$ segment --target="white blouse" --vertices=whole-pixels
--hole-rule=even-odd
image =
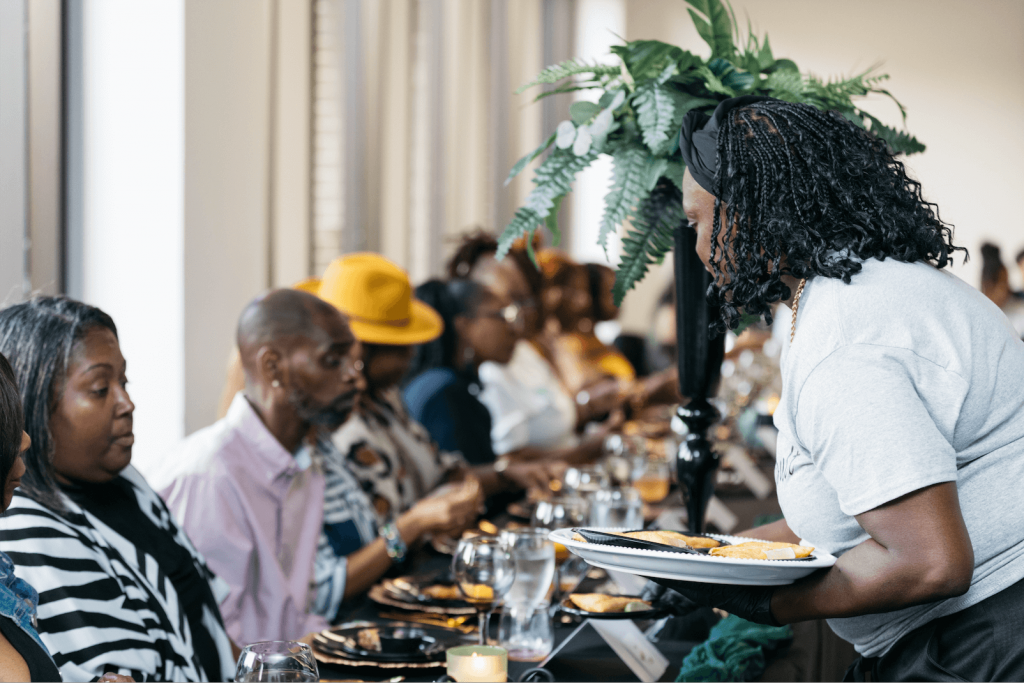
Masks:
[[[492,439],[494,452],[499,455],[530,446],[548,448],[571,447],[577,444],[575,430],[577,415],[575,401],[562,384],[548,361],[528,341],[522,340],[517,343],[512,359],[506,366],[486,361],[479,367],[479,375],[483,388],[479,398],[492,415]]]

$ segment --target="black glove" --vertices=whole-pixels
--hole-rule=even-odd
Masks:
[[[654,608],[661,610],[675,617],[686,616],[697,610],[701,609],[701,606],[652,579],[644,587],[639,597],[643,600],[651,603]]]
[[[754,586],[740,586],[721,584],[693,582],[647,577],[652,581],[676,592],[693,603],[701,606],[718,608],[754,623],[775,626],[781,626],[771,613],[770,602],[776,587]]]

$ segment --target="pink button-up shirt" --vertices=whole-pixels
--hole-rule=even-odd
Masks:
[[[329,624],[320,616],[308,613],[313,600],[313,566],[323,518],[324,480],[318,464],[311,461],[307,448],[294,457],[273,436],[242,394],[237,394],[225,418],[187,438],[177,452],[150,478],[212,570],[230,585],[230,593],[220,606],[228,633],[239,647],[258,641],[297,639],[310,632],[322,630]]]

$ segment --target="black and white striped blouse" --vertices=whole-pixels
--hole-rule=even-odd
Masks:
[[[234,673],[230,642],[219,614],[204,605],[202,623],[216,644],[221,671],[205,671],[196,656],[190,626],[171,580],[153,558],[65,496],[66,511],[54,512],[18,492],[8,511],[0,517],[0,548],[11,557],[18,575],[39,592],[38,631],[66,680],[89,681],[107,672],[117,672],[140,681],[180,681],[229,680]],[[193,557],[197,570],[208,580],[218,603],[227,593],[227,585],[212,574],[164,504],[136,470],[130,466],[119,475],[130,483],[143,514]]]

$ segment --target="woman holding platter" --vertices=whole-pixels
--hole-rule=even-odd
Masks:
[[[776,479],[784,520],[743,534],[767,540],[810,544],[839,557],[834,566],[782,587],[746,587],[658,580],[698,603],[715,606],[759,623],[781,624],[823,618],[862,655],[847,676],[886,680],[1024,680],[1024,508],[1018,488],[1024,476],[1024,346],[1003,314],[979,292],[944,270],[956,250],[949,227],[883,141],[854,126],[838,113],[762,97],[741,97],[722,102],[711,117],[692,111],[683,122],[680,145],[688,169],[683,179],[684,209],[691,227],[697,231],[697,252],[716,281],[711,293],[720,305],[719,331],[736,324],[741,311],[771,317],[771,304],[783,300],[793,309],[790,348],[782,360],[783,394],[774,418],[779,431]]]

